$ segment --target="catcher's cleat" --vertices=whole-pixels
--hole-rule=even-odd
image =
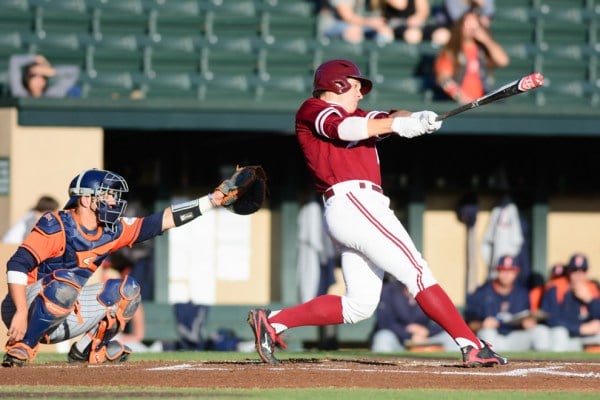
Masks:
[[[467,346],[462,348],[463,366],[468,368],[477,367],[492,367],[495,365],[504,365],[508,364],[508,359],[499,355],[493,351],[488,343],[482,341],[485,347],[478,349],[472,346]]]
[[[68,362],[72,363],[83,362],[87,362],[89,357],[89,350],[86,352],[88,353],[79,351],[77,347],[76,348],[76,343],[73,343],[67,356],[68,358]]]
[[[38,345],[33,349],[24,343],[19,342],[7,347],[7,351],[3,358],[2,365],[4,367],[21,367],[25,366],[29,362],[34,360],[37,353]]]
[[[69,363],[87,362],[91,364],[110,362],[123,362],[127,361],[132,351],[128,346],[122,344],[116,340],[111,341],[92,356],[90,354],[90,346],[82,352],[77,349],[76,342],[72,345],[68,354],[68,359]]]
[[[274,353],[275,347],[286,348],[287,346],[268,321],[267,317],[270,312],[268,309],[252,309],[248,315],[248,322],[255,336],[255,347],[260,357],[265,363],[276,364],[281,362],[275,358]]]

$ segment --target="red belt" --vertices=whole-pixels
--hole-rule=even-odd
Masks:
[[[370,189],[379,193],[383,193],[383,189],[379,186],[375,184],[372,184],[363,182],[359,182],[357,186],[361,189]],[[332,186],[325,191],[323,195],[326,201],[332,197],[336,194]]]

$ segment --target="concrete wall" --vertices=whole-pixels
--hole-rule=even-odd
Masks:
[[[67,190],[71,179],[84,169],[103,167],[104,144],[102,128],[68,127],[45,127],[19,126],[17,120],[17,110],[13,108],[0,108],[0,157],[10,157],[10,195],[0,197],[0,232],[4,232],[33,206],[41,195],[50,195],[55,197],[61,205],[68,199]]]

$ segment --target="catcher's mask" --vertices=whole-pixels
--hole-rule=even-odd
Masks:
[[[75,207],[80,196],[91,196],[97,199],[98,205],[96,212],[99,221],[103,223],[110,231],[114,232],[116,228],[115,224],[122,215],[126,209],[127,201],[123,199],[123,194],[128,192],[128,186],[124,178],[119,175],[109,171],[97,169],[89,169],[76,176],[71,182],[69,186],[69,194],[70,198],[63,209],[69,209]],[[114,204],[110,204],[103,196],[110,193],[114,199]]]
[[[361,81],[361,92],[364,96],[372,90],[372,81],[362,75],[360,70],[356,64],[348,60],[340,59],[328,61],[320,65],[315,72],[313,86],[313,96],[318,97],[319,92],[327,91],[331,91],[337,94],[343,94],[352,88],[347,78],[353,78]]]

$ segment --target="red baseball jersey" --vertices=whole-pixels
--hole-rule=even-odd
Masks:
[[[348,113],[339,105],[315,98],[310,98],[303,103],[296,113],[296,134],[307,164],[314,178],[317,191],[321,193],[334,184],[350,180],[367,180],[381,186],[381,177],[378,154],[376,147],[377,141],[390,135],[374,137],[358,141],[346,141],[339,138],[338,127],[342,121],[349,117],[383,118],[388,117],[389,113],[378,111],[366,111],[358,109],[353,113]]]

